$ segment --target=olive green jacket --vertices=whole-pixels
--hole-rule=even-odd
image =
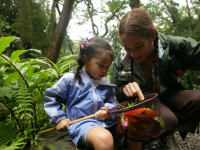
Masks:
[[[169,38],[172,42],[174,47],[174,54],[181,64],[185,69],[198,70],[200,70],[200,43],[195,41],[194,39],[174,36],[169,36]],[[170,93],[181,90],[185,90],[185,89],[179,81],[178,77],[177,76],[176,71],[172,71],[170,68],[171,63],[169,62],[171,61],[169,53],[169,44],[166,36],[160,33],[158,33],[159,38],[163,49],[164,49],[164,53],[160,59],[159,62],[159,77],[161,85],[167,89],[161,95],[169,94]],[[117,56],[114,62],[113,69],[113,73],[111,81],[112,83],[117,85],[116,89],[118,102],[121,102],[125,100],[122,100],[119,94],[119,90],[121,86],[126,85],[129,81],[131,73],[122,71],[124,67],[122,63],[121,62],[121,51]],[[145,85],[141,85],[139,86],[143,86]],[[144,87],[140,87],[141,89]]]

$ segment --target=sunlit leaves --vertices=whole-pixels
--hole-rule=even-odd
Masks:
[[[4,81],[4,85],[6,85],[11,82],[20,78],[20,76],[18,72],[13,72],[15,73],[8,74],[10,75],[6,77]]]
[[[16,50],[18,51],[13,52],[11,56],[10,61],[12,62],[17,59],[18,59],[19,56],[24,53],[28,51],[29,50]]]
[[[0,47],[0,53],[2,53],[6,48],[7,47],[9,46],[10,42],[11,42],[16,38],[14,37],[1,37],[0,40],[0,44],[1,42]]]
[[[4,98],[5,96],[11,99],[11,97],[12,97],[14,93],[12,88],[8,86],[3,86],[1,87],[0,88],[0,98]]]

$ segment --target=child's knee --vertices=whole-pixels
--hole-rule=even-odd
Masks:
[[[99,134],[97,138],[98,142],[101,146],[102,149],[111,149],[109,148],[113,147],[114,143],[114,140],[112,134],[110,132],[107,132]]]
[[[109,142],[113,142],[113,137],[111,133],[110,132],[106,132],[98,135],[100,136],[98,137],[100,141],[107,143]]]

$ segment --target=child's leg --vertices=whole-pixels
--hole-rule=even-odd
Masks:
[[[114,142],[112,134],[106,129],[102,127],[98,126],[93,127],[88,133],[87,136],[87,142],[89,146],[95,148],[95,150],[113,150],[114,148]]]

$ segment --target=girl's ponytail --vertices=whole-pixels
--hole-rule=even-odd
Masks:
[[[78,79],[79,85],[81,83],[82,79],[81,77],[82,69],[84,65],[84,63],[82,59],[81,52],[81,47],[80,49],[79,56],[77,58],[78,68],[77,66],[76,72],[74,78],[77,79]]]

